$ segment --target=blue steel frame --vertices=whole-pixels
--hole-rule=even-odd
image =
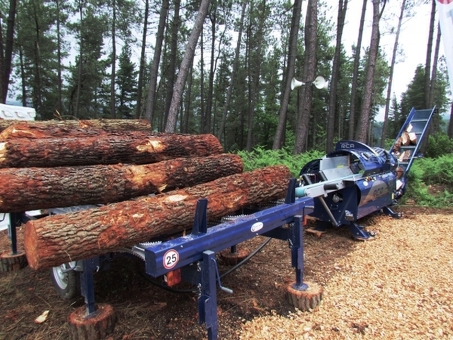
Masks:
[[[207,228],[207,199],[202,199],[198,201],[193,229],[191,234],[145,248],[145,265],[147,274],[154,277],[158,277],[179,268],[184,269],[190,264],[197,263],[196,270],[200,273],[195,277],[198,281],[199,291],[198,303],[200,324],[205,324],[210,340],[217,339],[218,328],[217,311],[216,285],[225,290],[221,285],[214,253],[233,246],[259,235],[266,236],[288,241],[291,248],[291,264],[295,268],[296,280],[294,288],[300,290],[305,290],[309,288],[303,281],[303,219],[307,209],[312,210],[313,200],[309,197],[295,199],[295,191],[296,179],[291,179],[289,185],[286,199],[284,204],[256,212],[238,219]]]

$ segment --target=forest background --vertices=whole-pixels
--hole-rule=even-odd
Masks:
[[[398,12],[388,10],[387,1],[363,0],[361,15],[348,11],[348,1],[297,0],[293,1],[270,0],[264,1],[230,0],[159,1],[149,0],[0,0],[1,21],[0,60],[2,102],[13,101],[36,108],[38,119],[143,118],[151,121],[153,130],[193,134],[212,133],[219,138],[226,151],[265,149],[284,149],[294,154],[314,150],[330,152],[339,139],[355,139],[373,146],[387,146],[395,137],[412,107],[417,109],[438,107],[429,134],[448,143],[441,148],[450,153],[448,146],[453,136],[453,124],[442,118],[441,113],[453,112],[450,102],[445,57],[439,54],[441,34],[437,24],[436,1],[397,0]],[[427,45],[425,63],[417,66],[407,90],[398,99],[392,92],[393,73],[401,53],[399,35],[403,23],[416,13],[421,4],[432,5],[427,40],[413,43]],[[360,22],[356,38],[342,36],[345,21]],[[395,39],[391,56],[379,44],[383,35]],[[312,83],[319,74],[329,81],[328,88],[317,89]],[[294,77],[303,82],[302,86],[291,89],[291,81]],[[371,37],[363,35],[364,25],[371,26]],[[375,122],[379,111],[384,112],[384,122]],[[372,12],[372,22],[365,22],[366,14]],[[351,39],[356,43],[352,46],[343,44]],[[336,13],[336,21],[332,19],[332,12]],[[197,19],[201,24],[197,33]]]

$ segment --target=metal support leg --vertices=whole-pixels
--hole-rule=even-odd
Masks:
[[[299,290],[307,290],[308,286],[303,283],[304,260],[303,239],[303,215],[296,215],[294,219],[294,229],[291,251],[291,257],[292,265],[295,269],[296,275],[296,282],[293,288]]]
[[[85,299],[87,317],[94,316],[97,310],[95,303],[94,284],[94,279],[93,272],[99,268],[99,257],[88,259],[83,260],[83,270],[80,277],[81,283],[81,292]]]
[[[19,217],[17,213],[10,213],[9,216],[10,220],[9,227],[9,232],[11,243],[11,253],[12,255],[16,255],[18,254],[17,249],[17,230],[16,230],[18,218]]]
[[[218,332],[217,308],[216,285],[216,272],[215,253],[211,251],[205,251],[203,254],[203,259],[201,265],[201,292],[198,300],[199,314],[199,320],[200,324],[205,323],[208,333],[208,340],[216,340]]]
[[[385,207],[381,210],[383,210],[384,214],[391,216],[393,218],[399,218],[397,219],[401,218],[401,214],[399,213],[394,212],[390,207]]]
[[[10,238],[11,242],[11,255],[16,255],[20,253],[17,250],[17,226],[18,226],[22,223],[26,223],[28,220],[24,212],[15,212],[13,213],[9,213],[10,222],[8,228],[8,234]]]

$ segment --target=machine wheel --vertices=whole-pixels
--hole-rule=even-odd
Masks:
[[[70,300],[79,296],[80,294],[80,273],[74,270],[69,270],[77,264],[74,260],[73,262],[65,263],[59,266],[53,267],[51,270],[51,276],[52,282],[56,290],[61,297],[65,300]]]

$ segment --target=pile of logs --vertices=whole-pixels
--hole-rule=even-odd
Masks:
[[[17,122],[6,127],[0,134],[0,212],[14,212],[91,204],[99,207],[81,211],[58,215],[53,215],[27,222],[25,226],[24,243],[28,264],[34,269],[42,269],[114,251],[141,242],[190,229],[194,221],[196,202],[201,198],[208,198],[208,219],[216,219],[235,212],[246,205],[257,204],[284,197],[291,174],[288,168],[283,166],[266,167],[252,172],[243,172],[243,163],[239,156],[232,154],[225,154],[219,141],[212,135],[191,135],[151,133],[149,124],[143,121],[105,120],[106,121]]]
[[[411,150],[409,150],[401,151],[401,147],[413,145],[417,145],[417,137],[416,133],[412,132],[413,125],[409,124],[398,139],[397,140],[392,151],[393,151],[394,155],[397,157],[400,162],[405,162],[409,160],[411,156]]]

